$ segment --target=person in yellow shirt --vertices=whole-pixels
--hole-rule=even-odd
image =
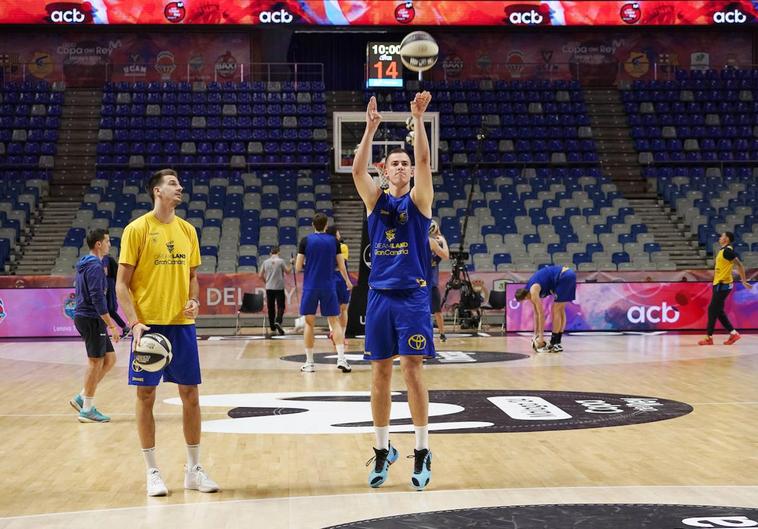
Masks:
[[[151,331],[164,335],[172,345],[173,360],[163,369],[154,373],[141,370],[134,360],[133,350],[129,364],[129,384],[137,386],[136,415],[139,437],[147,469],[147,496],[164,496],[169,493],[157,467],[155,449],[155,423],[153,412],[157,386],[161,381],[177,383],[183,406],[183,428],[187,449],[184,488],[214,493],[220,489],[199,464],[199,446],[201,434],[201,420],[198,385],[201,379],[195,323],[199,310],[199,285],[197,275],[200,257],[197,233],[191,224],[176,216],[175,209],[182,201],[182,188],[177,173],[171,169],[161,169],[150,177],[147,189],[154,206],[152,211],[132,221],[122,233],[116,289],[118,300],[131,324],[134,347],[138,346],[143,335]]]
[[[725,302],[733,288],[733,267],[736,266],[742,283],[748,290],[753,286],[747,282],[744,267],[733,247],[734,237],[733,232],[723,232],[719,239],[720,249],[715,256],[715,268],[712,297],[708,310],[707,337],[697,343],[701,345],[714,345],[712,336],[714,332],[716,320],[720,321],[725,329],[730,333],[723,345],[732,345],[742,337],[733,327],[724,309]]]

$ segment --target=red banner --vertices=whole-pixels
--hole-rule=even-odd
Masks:
[[[758,14],[756,7],[748,0],[490,0],[239,0],[223,2],[219,0],[73,0],[65,1],[43,0],[5,0],[0,6],[0,24],[203,24],[230,24],[352,26],[523,26],[738,25],[754,23]]]

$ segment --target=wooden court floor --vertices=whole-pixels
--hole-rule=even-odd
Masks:
[[[384,487],[370,490],[366,482],[373,438],[367,394],[370,382],[369,366],[355,363],[352,374],[341,374],[327,357],[313,374],[300,373],[298,359],[286,358],[302,353],[302,342],[294,336],[279,340],[216,338],[201,340],[203,429],[202,463],[224,490],[214,495],[182,490],[184,447],[176,388],[169,383],[160,387],[156,405],[158,462],[171,493],[166,499],[145,497],[144,466],[137,440],[134,419],[134,390],[126,385],[127,344],[117,344],[118,366],[103,380],[97,395],[97,408],[113,418],[109,424],[79,424],[67,401],[80,387],[86,355],[80,341],[0,341],[0,528],[105,527],[109,528],[176,527],[318,528],[377,516],[461,507],[553,503],[671,503],[758,507],[758,335],[745,335],[735,346],[698,347],[696,335],[564,335],[564,353],[534,355],[527,336],[454,336],[436,345],[446,361],[425,365],[425,376],[432,394],[435,430],[430,437],[434,456],[432,481],[426,492],[413,492],[408,483],[412,466],[413,435],[408,433],[402,378],[397,367],[392,388],[397,389],[392,440],[402,454]],[[579,427],[531,428],[546,417],[563,426],[580,416],[594,420]],[[362,340],[349,341],[350,358],[360,359]],[[331,343],[322,337],[316,344],[317,353],[332,353]],[[672,402],[673,417],[659,421],[663,403]]]

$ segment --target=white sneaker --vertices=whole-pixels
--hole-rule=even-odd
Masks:
[[[168,490],[160,474],[159,469],[155,468],[150,468],[147,472],[146,480],[147,496],[151,497],[164,496],[168,495]]]
[[[301,366],[301,372],[306,372],[308,373],[315,372],[315,363],[311,362],[307,362]]]
[[[552,347],[552,352],[557,353],[563,352],[563,349],[562,344],[554,344]]]
[[[184,489],[196,490],[207,493],[217,492],[221,489],[216,482],[211,479],[200,465],[196,465],[190,469],[185,465]]]
[[[353,370],[352,369],[350,365],[345,358],[337,361],[337,368],[343,372],[344,373],[349,373]]]

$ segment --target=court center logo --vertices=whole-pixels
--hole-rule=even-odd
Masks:
[[[438,390],[429,392],[429,430],[438,433],[496,433],[584,429],[639,424],[677,418],[691,412],[693,408],[685,403],[655,397],[596,393],[522,390]],[[201,396],[200,406],[229,408],[228,419],[205,421],[202,429],[207,432],[245,434],[356,434],[373,432],[369,392],[293,392],[289,393],[257,393]],[[413,425],[405,392],[393,392],[393,414],[389,430],[394,433],[413,433]],[[179,397],[165,400],[168,404],[181,405]]]
[[[419,351],[425,349],[427,341],[423,335],[419,334],[415,334],[411,336],[407,340],[408,345],[411,349]]]
[[[536,529],[574,527],[626,529],[746,528],[758,526],[758,509],[754,508],[692,505],[639,504],[561,504],[557,505],[523,505],[473,508],[415,513],[351,522],[325,529],[408,529],[422,527],[465,527],[471,529],[491,529],[495,527],[517,527],[521,529]]]

